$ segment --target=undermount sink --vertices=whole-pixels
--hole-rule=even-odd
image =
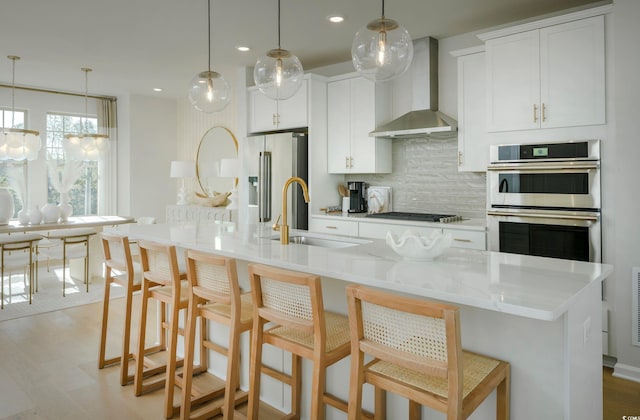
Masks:
[[[322,247],[327,248],[342,248],[360,245],[360,244],[364,242],[357,242],[339,239],[331,239],[298,235],[289,237],[289,242],[295,244],[299,244]],[[280,240],[279,236],[271,239],[273,240]]]

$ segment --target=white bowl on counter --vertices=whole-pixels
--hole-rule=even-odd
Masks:
[[[432,233],[429,237],[422,236],[416,232],[411,230],[406,230],[399,238],[391,232],[387,232],[386,239],[386,243],[398,254],[408,261],[429,261],[434,259],[441,255],[445,250],[451,246],[452,242],[452,235],[448,233],[445,234],[437,231]]]

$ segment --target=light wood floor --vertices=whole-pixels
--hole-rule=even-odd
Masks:
[[[162,419],[162,390],[135,397],[131,386],[121,387],[119,383],[117,367],[97,370],[97,352],[101,313],[101,304],[91,304],[49,313],[0,322],[0,419]],[[604,367],[604,420],[620,420],[624,416],[640,416],[640,384],[612,377],[610,369]],[[122,303],[122,299],[116,299],[112,305],[115,310],[112,314],[114,339],[108,346],[109,354],[114,354],[119,340],[115,336],[120,329],[120,318],[115,315],[119,312],[116,308]],[[272,413],[261,412],[261,418],[272,417]]]

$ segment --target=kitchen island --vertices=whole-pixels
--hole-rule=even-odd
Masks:
[[[115,228],[133,239],[147,239],[238,258],[240,284],[247,287],[246,262],[254,262],[321,275],[326,309],[346,313],[345,285],[354,283],[458,305],[461,310],[462,343],[465,348],[510,362],[512,367],[511,398],[511,419],[599,419],[602,415],[601,316],[601,283],[613,270],[609,265],[482,251],[450,248],[436,260],[429,262],[405,262],[381,240],[344,237],[292,231],[290,236],[299,235],[317,239],[318,246],[297,244],[281,245],[274,232],[253,226],[241,226],[240,230],[230,223],[183,223],[150,225],[123,225]],[[348,394],[349,362],[345,360],[328,369],[327,390],[345,398]],[[288,406],[284,386],[270,384],[261,398],[277,408]],[[469,418],[476,419],[495,419],[495,393]],[[408,405],[403,399],[390,397],[388,407],[393,418],[405,418]],[[280,353],[268,352],[269,361],[277,367],[288,364]],[[327,418],[345,418],[345,414],[328,408]],[[243,359],[242,383],[246,385],[248,360]],[[365,395],[364,406],[372,407],[372,393]],[[427,418],[445,418],[424,408]],[[309,394],[309,383],[303,384],[303,398]],[[305,379],[309,379],[310,365],[305,364]],[[214,366],[213,371],[220,376],[222,371]],[[243,344],[245,350],[249,343],[245,336]],[[307,405],[303,399],[303,413]]]

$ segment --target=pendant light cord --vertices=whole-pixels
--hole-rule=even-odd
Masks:
[[[84,97],[85,101],[85,116],[84,131],[87,135],[89,133],[88,120],[88,72],[92,71],[92,69],[88,68],[84,68],[80,69],[85,73],[85,93]]]
[[[208,0],[208,68],[209,74],[211,71],[211,0]]]
[[[278,0],[278,49],[281,49],[281,22],[280,24],[281,15],[280,0]]]
[[[385,2],[386,1],[382,0],[382,15],[381,15],[384,20],[385,14]]]
[[[9,56],[13,63],[12,66],[12,113],[11,128],[14,128],[15,110],[15,64],[16,60],[20,59],[20,57],[14,56]]]

